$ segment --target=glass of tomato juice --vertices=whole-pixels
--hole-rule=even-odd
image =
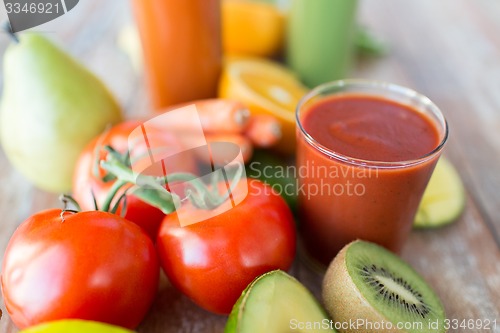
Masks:
[[[411,229],[416,212],[427,184],[448,137],[447,122],[438,107],[426,97],[412,90],[394,84],[363,80],[343,80],[324,84],[314,89],[301,100],[296,110],[297,130],[297,173],[299,181],[299,204],[300,230],[305,258],[323,267],[329,263],[345,244],[356,239],[368,240],[379,244],[395,252],[400,251]]]

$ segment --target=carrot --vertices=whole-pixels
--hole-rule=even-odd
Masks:
[[[245,130],[245,134],[252,142],[256,146],[262,148],[266,148],[275,145],[281,138],[281,126],[279,122],[275,117],[268,115],[255,115],[250,118],[247,128]]]
[[[236,159],[240,150],[245,163],[249,162],[253,153],[253,147],[251,141],[243,135],[235,134],[208,134],[205,136],[210,148],[211,162],[220,165],[224,165]],[[206,158],[202,160],[207,163]],[[227,144],[231,143],[235,145]]]
[[[223,134],[205,133],[205,136],[201,138],[188,132],[176,136],[180,143],[186,150],[190,150],[193,155],[194,153],[198,160],[206,164],[211,164],[224,165],[234,160],[238,155],[240,150],[245,163],[249,162],[253,153],[253,147],[252,142],[248,138],[241,134]],[[234,143],[232,145],[227,143]]]
[[[241,133],[245,128],[248,122],[250,115],[250,111],[241,103],[237,101],[226,99],[213,99],[209,100],[205,100],[194,103],[198,109],[203,129],[208,132],[221,133]]]
[[[167,128],[175,128],[182,131],[188,131],[196,129],[196,124],[201,124],[202,129],[206,132],[221,133],[242,133],[248,124],[250,113],[248,109],[241,103],[237,101],[226,99],[206,99],[180,104],[167,108],[164,112],[171,111],[180,108],[192,105],[196,106],[198,112],[199,120],[190,114],[187,116],[180,116],[173,119],[169,119],[170,124]]]

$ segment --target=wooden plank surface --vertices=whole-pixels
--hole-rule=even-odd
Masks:
[[[359,60],[352,76],[389,81],[408,86],[428,96],[443,110],[450,124],[451,136],[445,153],[456,165],[466,185],[467,191],[467,207],[465,213],[456,224],[439,230],[413,232],[402,254],[432,285],[443,300],[449,319],[500,319],[500,187],[500,0],[420,0],[416,1],[386,0],[363,0],[360,9],[360,21],[388,42],[391,48],[390,53],[384,58]],[[74,55],[79,58],[107,83],[129,114],[136,114],[148,108],[142,78],[135,75],[126,56],[116,46],[117,33],[131,18],[127,0],[84,0],[66,16],[36,29],[48,33],[58,40]],[[223,332],[225,317],[212,315],[198,308],[172,288],[164,278],[152,310],[138,332],[158,333],[181,332]],[[56,196],[47,194],[34,188],[12,169],[0,150],[0,253],[4,252],[8,240],[17,225],[35,211],[58,205]],[[319,296],[321,276],[307,270],[298,259],[291,272]],[[5,315],[0,321],[0,333],[18,332]],[[8,43],[7,36],[0,33],[0,55]],[[458,329],[451,332],[487,332],[479,329]],[[0,20],[6,17],[1,5]],[[498,327],[492,332],[500,332]]]

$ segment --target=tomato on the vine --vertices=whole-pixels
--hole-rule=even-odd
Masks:
[[[79,157],[75,170],[73,182],[73,195],[83,210],[95,210],[93,194],[100,209],[115,181],[104,182],[102,178],[106,175],[106,171],[99,167],[97,175],[95,171],[96,158],[101,161],[106,160],[107,153],[102,147],[108,145],[123,155],[129,150],[129,144],[128,139],[133,130],[142,124],[138,121],[126,121],[113,127],[93,140],[84,150]],[[153,240],[156,238],[157,232],[164,215],[160,210],[140,200],[132,194],[126,194],[127,201],[125,218],[137,224],[144,229]],[[148,133],[151,147],[177,147],[181,144],[172,134],[151,128],[147,130],[155,132]],[[192,173],[196,172],[196,162],[193,156],[187,154],[181,159],[171,159],[170,172],[183,172]],[[143,141],[137,141],[133,149],[148,155],[148,148]],[[100,154],[96,156],[96,148]],[[121,194],[127,186],[122,189]],[[120,215],[120,210],[116,213]]]
[[[252,280],[259,275],[274,269],[288,270],[294,258],[296,243],[293,216],[284,199],[267,185],[257,180],[249,179],[240,181],[237,186],[248,186],[248,195],[243,201],[233,208],[199,223],[181,227],[177,218],[178,211],[165,217],[158,234],[157,245],[161,265],[172,284],[197,304],[207,310],[222,314],[228,314],[241,293]],[[183,214],[204,214],[200,210],[194,207],[192,203],[187,202],[180,208]]]
[[[6,308],[15,324],[22,328],[53,320],[72,318],[99,321],[134,329],[141,322],[152,303],[158,288],[159,270],[158,258],[152,241],[140,227],[114,214],[98,211],[75,213],[53,209],[40,212],[30,217],[18,227],[9,242],[4,257],[1,280],[1,286]]]

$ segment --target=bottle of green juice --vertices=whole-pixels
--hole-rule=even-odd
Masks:
[[[356,16],[357,0],[291,0],[290,14],[288,23],[287,60],[288,64],[299,76],[306,85],[313,87],[323,83],[347,77],[353,56],[354,47],[353,43],[356,25],[355,20]]]

